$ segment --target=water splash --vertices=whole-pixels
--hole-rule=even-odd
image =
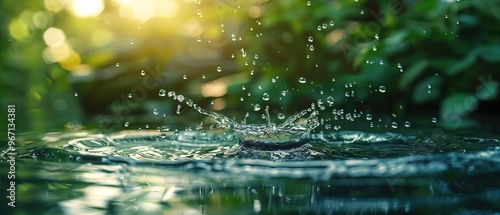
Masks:
[[[318,113],[315,108],[315,104],[311,104],[311,107],[289,117],[282,123],[278,125],[272,122],[269,112],[269,106],[266,106],[265,113],[266,124],[246,124],[246,118],[240,123],[232,119],[215,112],[206,110],[202,108],[191,100],[182,95],[178,95],[173,91],[168,92],[168,96],[179,102],[184,103],[204,115],[212,117],[219,128],[234,130],[239,138],[241,146],[266,150],[272,150],[298,147],[307,143],[308,137],[310,132],[319,125]],[[296,123],[297,121],[308,113],[310,114],[305,124]]]

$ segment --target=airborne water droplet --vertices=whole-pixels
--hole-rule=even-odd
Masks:
[[[306,78],[302,77],[299,78],[299,83],[303,83],[301,84],[306,83]]]
[[[366,114],[366,120],[370,121],[371,119],[372,121],[372,117],[373,118],[371,114]]]
[[[312,45],[309,46],[310,51],[314,51],[314,46]]]
[[[159,112],[155,107],[153,110],[153,114],[156,115],[160,114],[159,113]]]
[[[411,125],[412,124],[408,121],[407,120],[404,124],[405,127],[410,127]]]
[[[146,74],[145,70],[141,70],[140,74],[143,76]]]
[[[128,95],[128,99],[129,97],[130,99],[134,97],[133,96],[132,93],[129,93]]]
[[[379,92],[384,93],[386,92],[386,87],[382,85],[382,86],[379,87]]]
[[[222,69],[219,65],[217,68],[217,72],[221,72],[222,70]]]
[[[282,120],[285,119],[285,114],[283,113],[279,113],[278,115],[278,119]]]
[[[392,128],[397,128],[398,126],[397,122],[392,122]]]
[[[116,63],[116,65],[115,63],[116,67],[120,67],[120,63]]]
[[[327,99],[327,101],[330,107],[331,106],[334,104],[334,98],[331,96],[330,95]]]
[[[255,104],[253,108],[254,108],[254,111],[259,111],[261,109],[260,104]]]
[[[432,120],[432,123],[436,123],[437,122],[437,118],[432,118],[431,122]]]
[[[309,6],[311,6],[311,1],[307,1],[306,5]]]
[[[269,94],[268,93],[264,93],[262,97],[262,98],[264,101],[268,101],[269,99]]]
[[[167,93],[165,89],[160,89],[159,92],[159,96],[164,97],[168,94]]]
[[[124,126],[127,127],[129,126],[129,122],[128,121],[124,123]]]
[[[187,79],[187,75],[184,75],[183,78],[185,81]]]
[[[77,91],[76,93],[75,91],[74,96],[77,97],[78,95]]]
[[[309,42],[313,42],[313,40],[314,40],[312,36],[309,36],[308,39]]]

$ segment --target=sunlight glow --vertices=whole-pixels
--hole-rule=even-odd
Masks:
[[[43,33],[43,37],[46,44],[51,47],[55,47],[60,46],[66,41],[66,37],[64,33],[61,29],[52,27],[50,27]]]
[[[70,5],[71,6],[71,10],[76,16],[84,18],[86,17],[90,17],[99,15],[103,10],[104,9],[104,5],[103,0],[73,0]]]
[[[146,1],[140,0],[116,0],[114,1],[120,5],[120,15],[124,18],[129,18],[137,20],[142,23],[148,20],[153,17],[170,17],[174,16],[177,12],[178,6],[176,2],[172,0],[150,0]]]
[[[201,86],[202,91],[202,95],[205,97],[220,97],[226,94],[227,92],[227,85],[225,82],[218,80],[220,81],[215,81],[206,83]]]

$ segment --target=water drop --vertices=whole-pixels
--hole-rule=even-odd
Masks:
[[[159,112],[155,107],[153,110],[153,114],[156,115],[160,114],[159,113]]]
[[[303,83],[301,84],[306,83],[306,78],[302,77],[299,78],[299,83]]]
[[[380,60],[379,64],[381,65],[385,64],[383,62],[383,60]]]
[[[179,104],[178,103],[176,113],[179,114],[181,114],[181,107],[183,107]]]
[[[159,91],[159,95],[160,97],[164,97],[168,94],[167,93],[165,89],[160,89]]]
[[[386,87],[382,85],[382,86],[379,87],[379,92],[384,93],[386,92]]]
[[[405,128],[406,126],[407,128],[411,126],[411,123],[408,121],[407,120],[404,124]]]
[[[200,17],[204,17],[201,15],[203,15],[201,10],[197,10],[197,15]]]
[[[129,93],[128,95],[128,99],[129,97],[130,99],[134,97],[133,96],[132,93]]]
[[[334,98],[332,96],[328,96],[330,97],[327,97],[327,101],[330,107],[331,106],[334,104]]]
[[[282,120],[285,119],[285,114],[283,113],[279,113],[278,115],[278,119]]]
[[[133,39],[132,41],[131,39],[130,44],[133,45],[134,43]]]
[[[312,2],[311,4],[311,1],[307,1],[306,5],[309,6],[311,6]]]
[[[260,104],[255,104],[253,108],[254,108],[254,111],[259,111],[261,108]]]
[[[364,14],[364,10],[360,10],[362,11],[359,13],[363,15]]]
[[[263,93],[262,99],[265,101],[268,101],[269,99],[269,94],[267,93]]]
[[[373,118],[371,114],[366,114],[366,120],[371,121]]]
[[[317,28],[320,32],[322,29],[321,24],[320,26],[319,24]]]
[[[334,26],[335,25],[334,21],[330,21],[330,26]]]
[[[201,0],[196,0],[194,1],[198,4],[201,4]]]
[[[431,119],[432,123],[436,123],[437,122],[437,118],[433,118]]]
[[[309,42],[313,42],[313,40],[314,40],[312,36],[309,36],[308,39]]]
[[[187,79],[187,75],[183,75],[183,79],[186,80]]]
[[[310,51],[314,51],[314,46],[312,45],[309,46]]]
[[[377,51],[377,50],[376,46],[373,46],[372,49],[373,51]]]
[[[281,93],[282,96],[286,96],[287,92],[288,91],[283,90]]]
[[[392,126],[391,124],[392,128],[397,128],[398,126],[397,122],[392,122]]]
[[[124,126],[127,127],[129,126],[129,122],[128,121],[124,123]]]
[[[149,124],[146,124],[145,127],[147,130],[149,128]]]
[[[379,35],[377,34],[375,34],[375,39],[378,40],[379,40]]]
[[[325,29],[329,26],[325,23],[323,23],[322,26],[323,29]]]
[[[222,69],[219,65],[217,68],[217,72],[221,72],[222,70]]]
[[[232,41],[236,41],[236,36],[237,35],[233,34],[232,33],[231,38]]]
[[[116,63],[115,65],[116,67],[120,67],[120,63]]]
[[[140,74],[143,76],[146,74],[145,70],[141,70]]]
[[[78,95],[77,91],[76,93],[75,91],[74,96],[77,97]]]

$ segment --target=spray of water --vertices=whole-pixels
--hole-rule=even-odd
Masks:
[[[219,128],[234,130],[238,136],[242,146],[266,150],[282,149],[298,147],[307,143],[309,133],[320,124],[317,116],[318,113],[313,103],[310,108],[303,110],[295,115],[291,116],[282,123],[278,125],[272,122],[269,113],[269,106],[266,106],[265,111],[266,124],[247,124],[245,119],[241,124],[232,119],[215,112],[206,110],[202,108],[191,100],[182,95],[178,95],[173,91],[168,92],[168,96],[179,102],[184,103],[204,115],[212,117]],[[297,123],[297,120],[308,114],[310,114],[305,124]]]

